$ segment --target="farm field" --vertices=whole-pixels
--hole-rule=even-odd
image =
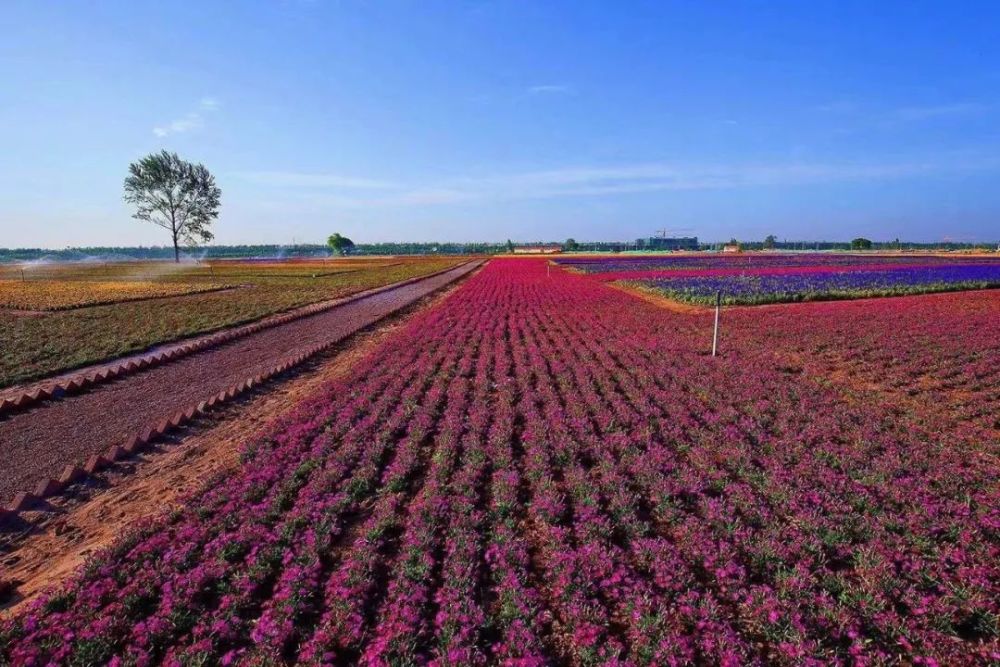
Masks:
[[[1000,312],[1000,291],[988,290],[857,301],[822,302],[786,307],[738,308],[725,311],[725,344],[747,352],[756,350],[779,358],[788,373],[806,371],[823,382],[832,381],[859,393],[858,401],[871,401],[873,393],[893,409],[908,408],[916,421],[926,423],[928,429],[950,433],[961,432],[971,440],[1000,442]]]
[[[243,464],[165,515],[136,527],[71,581],[0,624],[0,663],[151,663],[352,664],[982,664],[1000,660],[1000,490],[996,368],[1000,290],[725,310],[722,357],[707,357],[711,316],[664,309],[607,285],[600,275],[548,269],[543,259],[494,260],[444,301],[395,334],[350,372],[244,445]]]
[[[1000,259],[980,258],[917,257],[836,255],[766,255],[658,258],[560,260],[562,264],[601,280],[618,282],[631,287],[656,293],[678,301],[695,304],[713,304],[720,293],[724,304],[751,305],[800,301],[847,299],[927,293],[1000,287]]]
[[[136,262],[111,264],[47,264],[32,267],[25,279],[0,280],[0,304],[16,303],[35,312],[26,313],[0,306],[0,337],[4,342],[0,365],[0,388],[144,349],[154,345],[239,324],[312,303],[339,298],[358,292],[441,270],[460,262],[461,258],[406,258],[293,262],[216,262],[209,265]],[[52,312],[38,312],[69,304],[80,307],[88,300],[97,301],[113,299],[117,302]],[[144,294],[137,300],[123,300],[121,294]],[[7,266],[6,271],[12,276],[20,270]]]
[[[18,412],[0,420],[0,468],[6,472],[0,478],[0,502],[36,488],[36,482],[58,475],[68,462],[83,466],[88,458],[108,451],[108,447],[128,445],[129,439],[232,388],[249,378],[260,378],[280,362],[347,339],[355,332],[378,323],[434,291],[464,277],[478,263],[466,263],[448,271],[355,300],[242,335],[233,340],[108,383],[99,384],[80,394],[49,401],[33,409]]]
[[[208,284],[197,285],[177,282],[125,281],[100,281],[74,282],[62,280],[44,280],[20,281],[0,280],[0,308],[30,311],[53,311],[173,296],[180,296],[229,289],[233,286]]]
[[[60,281],[157,281],[161,284],[196,279],[211,279],[229,277],[314,277],[398,264],[415,258],[378,257],[342,257],[338,258],[242,259],[227,259],[188,261],[180,263],[144,261],[94,261],[60,262],[38,261],[0,265],[0,280],[15,280],[25,282],[53,280]]]
[[[11,23],[0,46],[3,152],[0,169],[0,667],[1000,667],[1000,187],[1000,3],[844,3],[387,2],[284,0],[266,2],[53,3],[12,0],[0,12]]]

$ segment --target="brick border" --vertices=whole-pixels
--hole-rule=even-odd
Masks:
[[[411,305],[407,304],[397,308],[371,323],[357,326],[336,339],[317,345],[284,360],[260,374],[231,386],[208,399],[159,421],[154,427],[148,427],[127,439],[123,445],[112,445],[102,454],[90,456],[86,461],[67,464],[58,478],[46,478],[39,481],[33,492],[20,491],[6,507],[0,507],[0,525],[24,512],[30,510],[41,500],[59,494],[73,484],[96,474],[144,450],[167,435],[199,417],[205,416],[240,397],[244,394],[297,367],[362,330]],[[423,277],[429,278],[472,263],[478,260],[471,260],[458,266]],[[426,297],[455,282],[450,281],[429,292]],[[394,286],[403,286],[411,281],[405,281]],[[470,271],[455,279],[470,275]]]
[[[30,408],[43,401],[56,400],[88,390],[94,386],[212,348],[255,333],[329,310],[380,293],[432,278],[467,265],[474,260],[469,260],[442,270],[356,293],[339,299],[311,304],[283,314],[269,316],[249,324],[239,325],[184,343],[169,344],[169,349],[146,353],[117,363],[113,361],[93,365],[70,376],[53,382],[49,386],[37,387],[19,394],[0,399],[0,419],[17,412]],[[102,369],[95,372],[94,367]]]

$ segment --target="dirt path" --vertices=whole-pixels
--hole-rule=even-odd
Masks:
[[[80,395],[42,404],[29,411],[12,415],[0,423],[0,499],[7,500],[20,491],[30,490],[41,478],[58,475],[66,464],[78,462],[100,453],[181,410],[187,409],[231,386],[265,371],[280,361],[322,343],[339,340],[414,302],[472,271],[479,263],[470,263],[438,275],[392,289],[310,316],[273,327],[155,368],[102,385]]]
[[[648,290],[639,289],[610,282],[605,284],[610,287],[658,306],[666,310],[684,314],[705,314],[713,312],[711,307],[684,303],[661,295]]]
[[[73,488],[73,494],[51,499],[47,510],[30,513],[20,531],[0,536],[0,573],[16,589],[0,596],[0,617],[17,611],[40,593],[66,579],[91,555],[108,545],[138,520],[161,514],[218,475],[239,465],[239,449],[274,420],[317,392],[325,384],[345,377],[357,363],[424,308],[433,307],[460,286],[456,284],[411,305],[407,310],[351,338],[314,361],[306,364],[293,380],[267,387],[225,407],[209,421],[193,424],[170,441],[140,455],[128,467],[116,466]]]
[[[73,368],[37,379],[6,386],[0,389],[0,401],[5,399],[13,401],[22,395],[45,389],[51,391],[74,380],[79,382],[82,378],[112,371],[129,362],[139,362],[159,354],[180,351],[192,345],[210,343],[223,334],[232,334],[234,339],[291,319],[340,306],[355,300],[390,289],[394,286],[390,284],[368,289],[332,299],[312,302],[289,310],[276,312],[257,319],[152,345],[147,348],[104,360]],[[10,311],[0,308],[0,314],[39,317],[57,315],[65,311]],[[401,282],[409,283],[421,280],[421,275]],[[446,269],[424,277],[428,278],[439,273],[445,273]],[[178,299],[183,298],[175,296],[167,298]],[[250,285],[241,288],[251,289]],[[395,266],[401,263],[386,266]]]

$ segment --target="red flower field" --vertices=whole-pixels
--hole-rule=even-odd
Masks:
[[[1000,291],[726,310],[722,357],[705,355],[711,316],[667,311],[585,276],[518,259],[492,261],[453,295],[395,334],[344,381],[335,383],[245,447],[243,466],[189,499],[182,508],[139,528],[93,560],[75,579],[0,626],[0,663],[31,664],[364,664],[368,665],[981,664],[1000,661],[1000,446],[996,434]]]

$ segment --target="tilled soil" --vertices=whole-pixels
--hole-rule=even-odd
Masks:
[[[249,336],[95,388],[87,393],[41,404],[35,409],[8,417],[0,424],[0,499],[7,500],[20,491],[30,490],[44,477],[58,475],[64,466],[100,453],[179,411],[184,410],[272,367],[282,360],[319,344],[339,340],[414,302],[475,269],[479,263],[474,262],[426,279],[373,295],[321,313],[271,328]]]

